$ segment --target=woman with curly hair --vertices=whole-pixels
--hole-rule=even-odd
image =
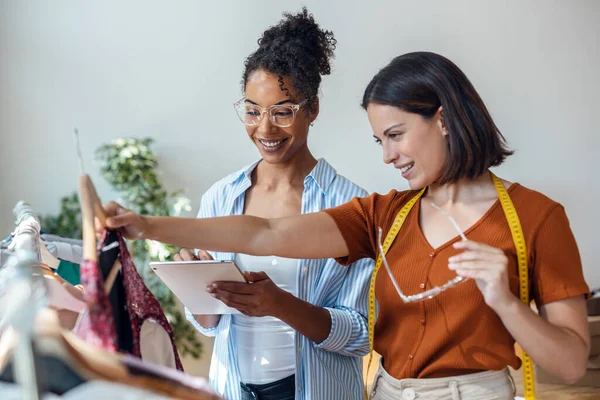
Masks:
[[[263,257],[221,252],[210,253],[200,250],[197,255],[202,259],[234,260],[253,284],[221,283],[214,296],[242,313],[230,315],[192,315],[186,310],[188,318],[202,334],[215,337],[209,380],[214,390],[227,399],[358,399],[364,394],[361,372],[362,358],[368,351],[367,302],[368,281],[373,268],[372,260],[360,260],[348,269],[336,263],[333,259],[301,260],[278,257]],[[285,14],[281,22],[265,31],[255,52],[247,58],[243,75],[243,98],[235,103],[235,109],[251,140],[259,150],[261,159],[215,183],[202,197],[198,218],[204,218],[243,214],[266,218],[279,218],[315,212],[342,204],[357,196],[366,196],[367,192],[340,175],[323,159],[316,160],[307,144],[309,129],[319,112],[318,92],[322,75],[329,75],[336,42],[332,32],[321,29],[305,8],[299,14]],[[177,259],[189,260],[197,258],[190,250],[182,250]]]

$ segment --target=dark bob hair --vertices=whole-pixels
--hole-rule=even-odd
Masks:
[[[448,133],[448,158],[445,168],[437,182],[442,184],[455,182],[462,179],[474,179],[482,175],[491,167],[500,165],[513,152],[507,147],[505,139],[492,119],[485,105],[466,75],[453,63],[443,56],[429,52],[415,52],[396,57],[375,75],[365,90],[361,106],[366,110],[370,104],[388,105],[397,107],[404,111],[421,115],[425,119],[431,119],[441,106],[443,110],[443,121]]]

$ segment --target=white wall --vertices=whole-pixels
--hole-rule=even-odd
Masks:
[[[240,82],[244,58],[253,50],[262,30],[278,21],[283,10],[297,10],[305,3],[324,27],[334,31],[339,42],[333,76],[324,78],[320,116],[311,133],[310,144],[316,156],[325,156],[339,171],[371,191],[385,191],[406,186],[397,172],[381,163],[380,149],[373,144],[367,118],[359,106],[362,91],[372,76],[394,56],[414,50],[431,50],[447,56],[463,69],[475,85],[516,153],[499,171],[502,176],[541,191],[565,205],[581,249],[586,277],[591,286],[600,286],[598,240],[600,184],[594,174],[600,172],[595,160],[600,141],[596,127],[600,85],[600,1],[593,1],[373,1],[161,1],[34,1],[2,0],[0,10],[0,237],[8,233],[13,225],[12,207],[19,198],[30,202],[42,213],[56,213],[60,196],[75,190],[78,171],[71,134],[73,126],[79,127],[86,166],[104,200],[115,197],[90,161],[93,151],[101,144],[121,136],[153,137],[168,186],[173,189],[187,187],[196,208],[201,194],[212,182],[258,157],[231,105],[241,97]]]

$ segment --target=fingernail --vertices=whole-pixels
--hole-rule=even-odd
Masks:
[[[214,293],[211,293],[211,295],[214,299],[215,298],[218,296]]]
[[[212,287],[211,286],[207,286],[206,289],[206,291],[210,293],[211,291],[212,293]]]
[[[456,269],[456,264],[454,263],[449,263],[448,266],[449,269]]]
[[[448,261],[450,263],[454,262],[455,260],[456,262],[456,256],[453,256],[449,258]]]

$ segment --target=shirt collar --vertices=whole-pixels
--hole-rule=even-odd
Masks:
[[[313,180],[324,193],[326,193],[337,174],[336,170],[324,159],[320,158],[317,163],[317,164],[305,179],[305,185],[308,180]]]
[[[324,192],[326,192],[337,174],[336,170],[323,158],[320,158],[315,166],[305,179],[305,185],[312,180]],[[258,164],[263,159],[259,159],[253,163],[243,168],[236,174],[231,175],[229,182],[229,184],[244,183],[249,186],[251,183],[251,174]]]

